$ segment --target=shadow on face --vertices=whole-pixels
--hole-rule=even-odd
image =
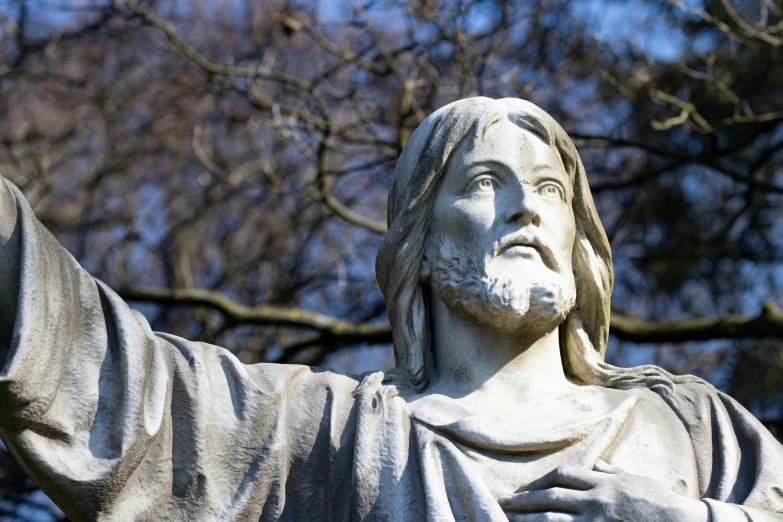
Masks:
[[[488,129],[483,138],[474,147],[467,139],[453,153],[434,203],[430,226],[431,233],[439,234],[465,255],[473,259],[484,259],[487,266],[499,271],[535,271],[547,269],[560,274],[571,273],[571,257],[575,234],[575,225],[571,202],[573,196],[570,181],[558,152],[537,135],[516,125],[506,118],[502,118]]]

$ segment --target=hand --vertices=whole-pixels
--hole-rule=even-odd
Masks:
[[[607,464],[599,463],[593,471],[570,466],[561,466],[512,494],[499,498],[499,502],[511,522],[707,522],[709,518],[707,506],[701,501],[679,495],[653,479],[627,474]]]

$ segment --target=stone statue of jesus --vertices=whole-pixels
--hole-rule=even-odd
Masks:
[[[392,326],[397,368],[357,377],[297,365],[243,365],[225,349],[156,332],[104,284],[88,275],[38,222],[18,189],[0,178],[0,437],[32,478],[73,520],[258,521],[403,521],[696,522],[783,521],[783,446],[741,405],[697,377],[672,375],[657,367],[617,368],[604,363],[613,276],[610,248],[592,200],[584,169],[571,139],[550,116],[530,102],[514,99],[473,98],[449,104],[428,117],[411,137],[397,165],[388,208],[389,229],[377,258],[377,275]]]

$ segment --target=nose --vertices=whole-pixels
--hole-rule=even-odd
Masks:
[[[526,181],[521,181],[520,186],[520,192],[513,191],[512,201],[508,201],[508,212],[506,221],[509,223],[516,223],[525,226],[531,224],[536,227],[540,226],[541,220],[534,192],[530,184]]]

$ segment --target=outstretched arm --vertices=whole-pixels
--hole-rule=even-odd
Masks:
[[[19,190],[4,181],[0,191],[0,230],[2,234],[2,327],[4,347],[0,361],[0,436],[31,477],[73,520],[277,520],[283,509],[324,510],[330,506],[327,488],[337,482],[322,470],[350,478],[350,458],[336,456],[331,448],[343,441],[342,430],[348,423],[356,380],[324,372],[316,373],[303,366],[273,365],[243,366],[228,350],[153,332],[142,315],[129,308],[109,287],[90,276],[37,220]],[[319,462],[320,477],[314,476],[305,456]]]

